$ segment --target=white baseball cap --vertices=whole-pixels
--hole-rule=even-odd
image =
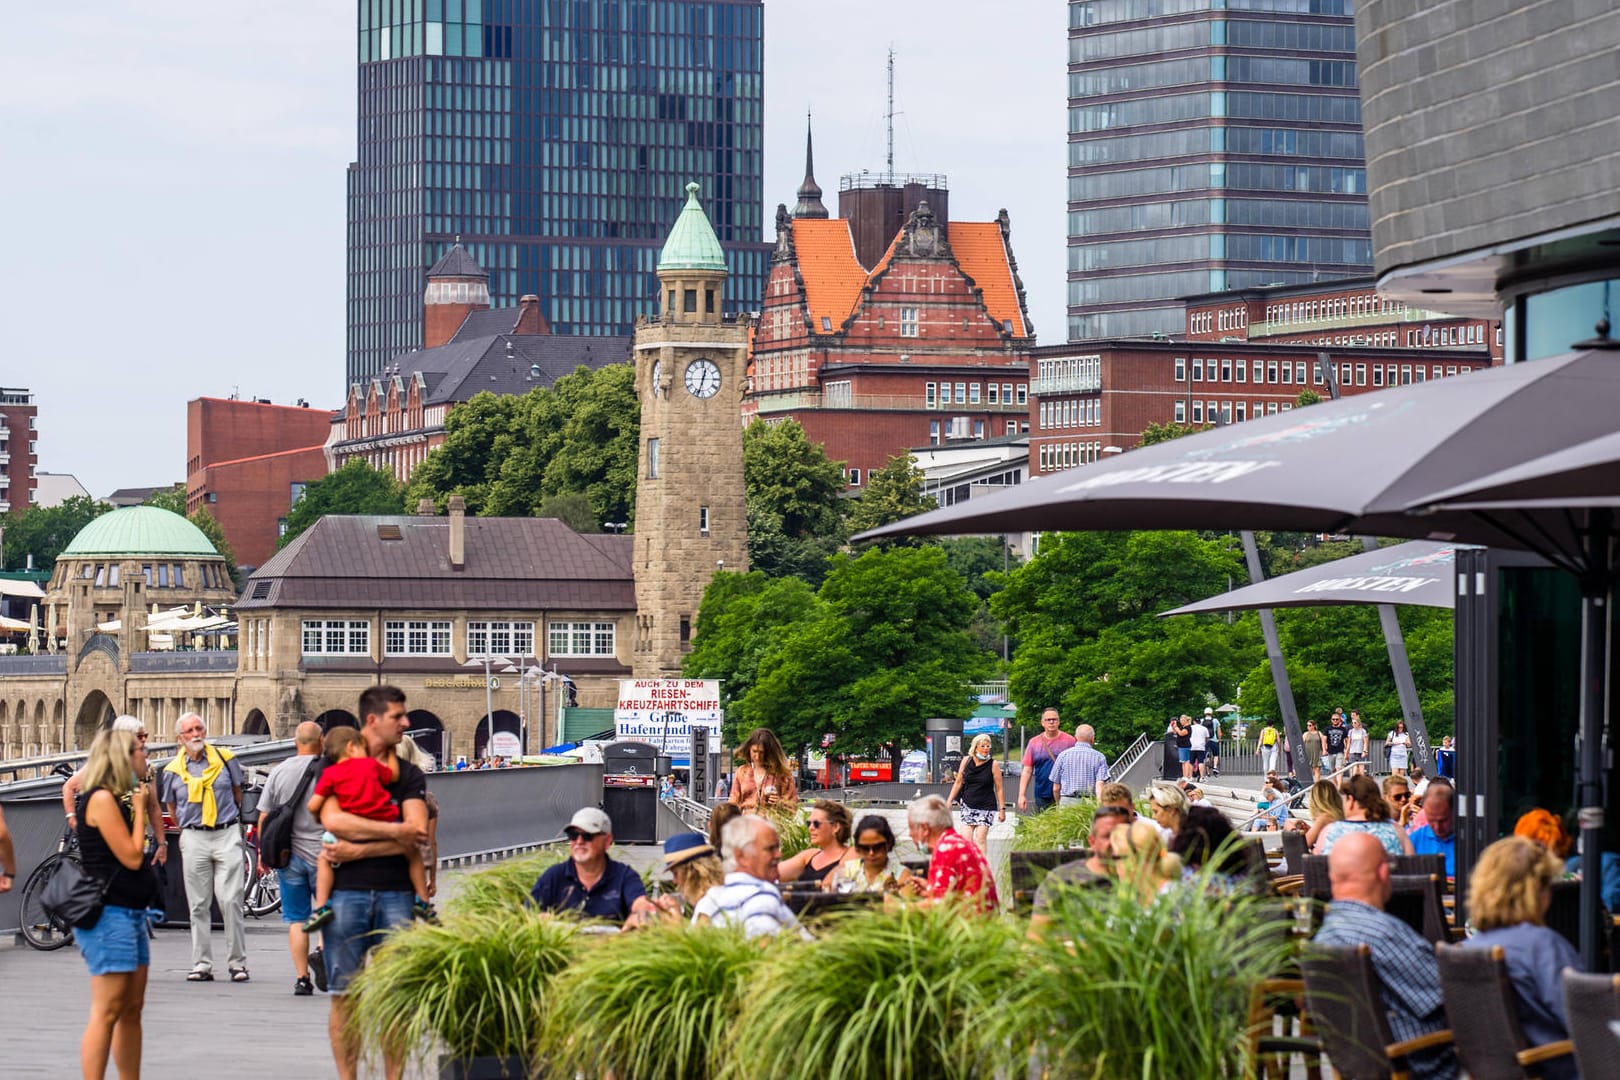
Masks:
[[[597,807],[585,807],[576,812],[565,829],[565,834],[575,831],[591,835],[612,834],[612,823],[608,815]]]
[[[1204,710],[1204,716],[1212,716],[1214,712],[1213,707],[1206,707]]]

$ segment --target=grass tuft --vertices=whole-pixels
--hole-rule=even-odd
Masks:
[[[510,859],[465,875],[459,883],[453,896],[446,905],[447,912],[454,914],[491,914],[511,911],[525,904],[534,885],[543,871],[569,857],[565,847],[549,847],[535,853]]]

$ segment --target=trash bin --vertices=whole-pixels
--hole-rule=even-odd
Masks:
[[[612,821],[615,840],[622,843],[657,843],[658,778],[657,771],[658,748],[649,742],[621,741],[609,744],[602,749],[603,775],[602,808]]]
[[[934,783],[950,782],[946,778],[953,778],[959,767],[963,753],[963,720],[959,718],[930,718],[925,721],[925,730],[928,738],[930,781]]]
[[[1182,774],[1176,737],[1173,733],[1167,732],[1163,740],[1163,758],[1161,779],[1168,781],[1181,780]]]

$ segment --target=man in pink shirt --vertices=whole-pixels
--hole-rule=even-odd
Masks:
[[[1035,813],[1054,805],[1052,779],[1053,766],[1058,756],[1076,743],[1075,738],[1061,731],[1058,709],[1048,707],[1041,716],[1042,732],[1028,743],[1023,754],[1017,808],[1020,813],[1030,812],[1030,790],[1033,783]]]

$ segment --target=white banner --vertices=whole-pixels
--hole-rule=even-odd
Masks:
[[[631,740],[651,743],[669,756],[685,759],[691,749],[691,730],[695,725],[709,728],[709,752],[718,753],[720,744],[719,736],[723,715],[719,704],[719,680],[627,680],[620,680],[618,704],[615,709],[615,735],[618,740]]]

